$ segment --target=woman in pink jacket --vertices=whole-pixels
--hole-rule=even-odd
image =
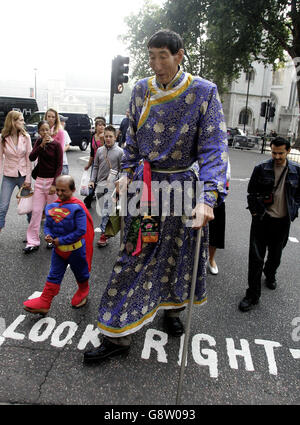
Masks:
[[[17,111],[10,111],[7,115],[5,120],[4,127],[2,130],[0,140],[0,173],[3,173],[3,176],[0,195],[0,232],[5,224],[5,220],[13,191],[16,186],[21,187],[22,185],[29,189],[31,186],[31,162],[29,158],[29,155],[32,149],[31,140],[24,128],[24,119],[23,114]],[[27,219],[29,223],[31,214],[27,214]]]

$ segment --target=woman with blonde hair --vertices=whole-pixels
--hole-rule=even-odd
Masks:
[[[23,186],[29,189],[31,188],[31,162],[29,158],[29,155],[32,149],[31,140],[29,135],[24,128],[24,118],[22,113],[17,111],[11,111],[7,114],[0,138],[0,174],[2,171],[3,175],[0,196],[0,232],[5,224],[5,220],[14,188]],[[29,223],[31,214],[27,214],[27,219]]]
[[[60,119],[58,112],[54,109],[53,108],[49,108],[46,112],[44,118],[48,123],[50,128],[50,132],[52,139],[56,141],[61,145],[63,151],[64,149],[64,134]]]

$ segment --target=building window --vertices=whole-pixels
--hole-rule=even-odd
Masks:
[[[252,115],[250,110],[248,109],[244,109],[240,112],[239,117],[239,124],[241,124],[250,125],[251,121],[251,117]]]
[[[273,71],[272,81],[272,85],[277,86],[283,85],[284,79],[284,70],[285,69],[281,68],[280,69]]]

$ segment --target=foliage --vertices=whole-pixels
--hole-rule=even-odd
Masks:
[[[300,58],[300,0],[166,0],[164,4],[160,7],[144,0],[143,8],[135,14],[125,19],[129,29],[127,34],[122,37],[123,41],[128,44],[133,61],[133,78],[142,78],[150,73],[147,58],[146,43],[150,36],[160,28],[167,27],[181,34],[185,44],[185,60],[183,65],[185,69],[195,75],[200,75],[217,83],[220,93],[224,92],[229,83],[238,78],[240,71],[247,71],[251,63],[255,60],[261,61],[265,64],[272,64],[275,68],[277,63],[286,61],[285,50],[293,58]],[[300,99],[300,74],[298,80],[298,94]]]
[[[130,53],[130,63],[131,77],[134,79],[139,79],[151,75],[151,70],[148,65],[147,44],[149,37],[156,31],[165,26],[165,21],[161,8],[150,1],[145,0],[140,11],[125,18],[125,21],[129,29],[128,33],[120,37],[128,46]]]

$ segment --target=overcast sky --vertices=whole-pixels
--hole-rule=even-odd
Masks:
[[[143,0],[6,0],[2,0],[0,29],[1,53],[0,80],[34,80],[34,68],[37,68],[37,79],[42,80],[62,78],[67,74],[86,76],[99,75],[103,76],[103,80],[110,80],[111,59],[117,54],[128,55],[123,45],[116,39],[126,28],[123,18],[131,13],[139,10],[143,4]],[[162,3],[162,0],[155,0],[156,3]]]

